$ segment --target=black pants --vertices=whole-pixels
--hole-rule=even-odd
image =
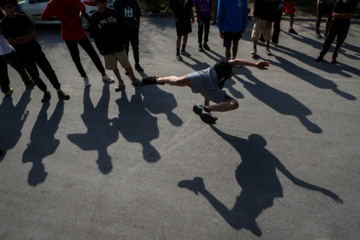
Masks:
[[[204,42],[208,42],[209,31],[210,27],[210,20],[209,20],[205,22],[200,22],[203,24],[198,23],[198,43],[200,44],[202,43],[202,39],[203,33],[205,30],[204,41]]]
[[[90,57],[93,62],[100,73],[103,75],[105,74],[105,70],[103,65],[99,57],[91,43],[89,39],[86,36],[86,38],[75,40],[65,40],[67,46],[70,52],[72,59],[73,60],[75,64],[77,69],[82,77],[87,77],[86,73],[81,63],[80,55],[78,46],[79,44]]]
[[[25,51],[17,51],[17,53],[21,62],[25,68],[32,79],[33,79],[40,90],[45,91],[47,90],[47,87],[40,77],[39,72],[37,66],[42,70],[45,75],[50,81],[53,86],[56,90],[60,90],[60,84],[56,75],[51,65],[45,55],[42,51],[40,46],[29,49]]]
[[[129,44],[130,42],[132,47],[134,59],[136,64],[140,63],[139,62],[139,30],[137,29],[133,30],[127,30],[127,40],[126,45],[127,43],[126,52],[126,53],[128,57],[129,49]]]
[[[276,13],[273,24],[274,24],[273,27],[272,42],[276,44],[278,44],[280,31],[280,25],[282,14],[282,10],[278,10]]]
[[[333,53],[333,57],[337,57],[339,51],[341,46],[345,40],[349,29],[350,23],[346,24],[345,24],[341,21],[333,20],[330,26],[329,33],[324,43],[323,48],[320,54],[323,57],[329,50],[331,46],[331,45],[337,36],[337,40],[335,49]]]

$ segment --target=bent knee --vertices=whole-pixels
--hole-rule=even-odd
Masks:
[[[234,99],[231,99],[229,102],[230,105],[232,110],[237,109],[239,106],[238,102]]]

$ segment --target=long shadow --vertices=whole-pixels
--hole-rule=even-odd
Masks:
[[[23,154],[22,162],[25,163],[32,162],[32,167],[29,172],[28,177],[28,184],[31,186],[36,186],[39,184],[44,182],[48,174],[45,170],[45,167],[42,161],[46,157],[54,154],[56,150],[60,144],[60,140],[55,138],[55,135],[58,129],[60,121],[63,115],[64,105],[64,101],[58,101],[55,109],[50,118],[48,119],[47,111],[50,105],[49,102],[43,104],[33,128],[31,132],[30,141],[25,150]]]
[[[133,142],[140,143],[143,149],[142,150],[144,160],[150,163],[157,162],[161,158],[160,154],[157,150],[151,143],[151,141],[159,137],[159,129],[157,125],[157,118],[153,116],[144,108],[144,104],[139,88],[135,88],[135,94],[131,98],[129,102],[125,90],[122,94],[122,97],[115,101],[117,102],[119,109],[119,123],[117,128],[123,136],[128,142]],[[178,119],[173,118],[172,121],[177,124]]]
[[[119,136],[117,130],[118,121],[116,118],[110,120],[108,117],[108,112],[110,96],[109,88],[109,84],[104,84],[102,95],[96,107],[94,106],[90,97],[90,88],[85,88],[83,100],[84,106],[84,112],[81,117],[87,129],[87,133],[82,133],[70,134],[67,136],[69,140],[83,150],[88,151],[96,150],[98,153],[98,157],[96,161],[99,171],[103,174],[107,174],[111,172],[113,167],[111,157],[106,149],[113,143],[117,142]]]
[[[265,148],[267,143],[261,135],[255,134],[250,135],[247,140],[239,137],[230,135],[221,131],[212,125],[211,127],[214,131],[237,150],[241,158],[241,162],[235,172],[235,177],[242,190],[238,197],[236,197],[236,201],[232,209],[228,209],[225,205],[210,192],[206,189],[202,178],[197,177],[192,180],[184,180],[179,182],[178,186],[182,188],[187,188],[197,194],[202,194],[231,227],[237,230],[246,229],[250,231],[257,236],[263,235],[261,229],[256,220],[262,211],[272,206],[275,198],[281,198],[284,196],[282,186],[277,175],[276,170],[280,172],[290,180],[294,184],[303,188],[321,193],[331,198],[337,203],[344,203],[336,194],[329,190],[306,182],[298,178],[288,171],[284,165],[270,151]]]
[[[158,87],[158,85],[148,86],[149,87],[138,88],[138,91],[142,94],[143,98],[143,106],[149,111],[153,114],[160,114],[162,113],[166,115],[170,123],[175,126],[179,126],[183,124],[183,122],[181,118],[172,111],[177,107],[177,102],[173,94],[165,91]]]
[[[22,135],[21,131],[23,127],[29,113],[26,108],[29,103],[31,99],[30,97],[31,93],[30,89],[23,92],[23,93],[18,103],[14,106],[12,98],[7,97],[3,98],[3,100],[0,106],[0,138],[1,148],[3,152],[2,156],[0,156],[0,163],[6,155],[7,151],[15,147]]]
[[[356,100],[356,97],[350,94],[340,90],[337,85],[332,81],[322,77],[310,71],[300,67],[290,61],[289,61],[284,58],[276,56],[275,58],[280,62],[278,63],[274,62],[272,63],[273,65],[281,67],[282,66],[286,66],[286,70],[293,75],[318,88],[323,89],[327,89],[331,90],[335,93],[344,98],[351,101]]]
[[[272,87],[266,84],[253,76],[250,70],[246,68],[243,68],[243,72],[244,74],[250,82],[241,79],[237,77],[234,77],[239,80],[239,82],[243,83],[244,88],[248,90],[253,96],[279,113],[284,115],[288,115],[293,116],[299,119],[299,120],[307,130],[313,133],[321,133],[322,129],[317,125],[309,120],[307,116],[313,114],[307,107],[290,95],[286,93]]]

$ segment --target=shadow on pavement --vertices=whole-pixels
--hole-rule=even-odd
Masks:
[[[285,167],[270,151],[265,148],[267,144],[266,140],[260,135],[256,134],[252,134],[246,139],[230,135],[221,131],[212,125],[209,125],[214,131],[237,150],[241,158],[241,162],[235,172],[236,179],[242,190],[235,203],[232,209],[228,209],[225,205],[207,190],[201,177],[196,177],[192,180],[183,180],[178,183],[179,188],[187,188],[196,194],[202,194],[231,227],[237,230],[246,229],[250,231],[257,236],[261,236],[262,232],[255,219],[260,215],[262,211],[272,206],[275,198],[281,198],[284,196],[282,186],[277,175],[277,170],[284,175],[294,184],[306,189],[319,192],[331,198],[337,203],[343,203],[343,201],[334,193],[326,189],[306,182],[296,177],[290,172]]]

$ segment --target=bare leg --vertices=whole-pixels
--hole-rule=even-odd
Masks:
[[[291,14],[290,17],[290,29],[293,29],[294,18],[294,14]]]
[[[184,76],[180,77],[174,76],[167,76],[169,77],[157,78],[156,81],[159,84],[168,84],[172,86],[180,86],[178,87],[188,86],[190,85],[190,81],[189,81],[188,77]]]
[[[119,69],[117,69],[113,70],[114,73],[119,82],[123,82],[123,81],[120,74]]]
[[[182,36],[177,36],[176,44],[176,48],[179,49],[181,44],[181,40]]]
[[[128,68],[126,68],[126,70],[129,74],[130,77],[133,82],[135,79],[134,73],[132,67]]]
[[[319,27],[320,29],[321,17],[322,17],[319,13],[316,18],[316,33],[319,33],[320,32]]]
[[[233,58],[236,58],[237,53],[238,49],[238,42],[235,42],[234,40],[232,50],[232,54]]]
[[[225,102],[220,102],[222,103],[207,106],[207,107],[210,111],[219,112],[224,112],[233,110],[238,108],[239,107],[238,102],[234,99],[227,98],[226,97]]]
[[[231,46],[227,47],[226,46],[225,55],[226,59],[229,59],[230,61],[231,57],[230,50],[231,50]]]

